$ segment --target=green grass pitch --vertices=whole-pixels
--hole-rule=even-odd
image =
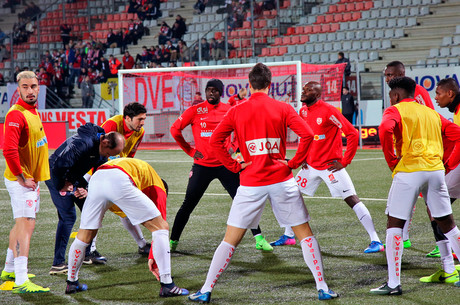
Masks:
[[[405,250],[403,256],[402,283],[403,295],[389,297],[369,295],[369,290],[378,286],[387,279],[386,261],[384,253],[370,254],[363,253],[370,240],[353,212],[342,200],[332,199],[324,183],[313,198],[304,197],[312,219],[310,223],[321,246],[327,282],[332,289],[341,294],[339,298],[328,303],[338,304],[459,304],[460,289],[453,286],[419,283],[419,278],[435,272],[440,267],[440,259],[426,257],[426,253],[432,250],[435,244],[423,201],[419,199],[411,229],[412,248]],[[53,259],[55,230],[58,218],[45,184],[42,182],[41,206],[32,240],[29,261],[29,272],[37,275],[34,282],[51,288],[51,293],[32,295],[14,295],[8,291],[0,291],[0,304],[185,304],[190,302],[185,297],[166,299],[158,298],[159,284],[147,269],[147,258],[137,254],[137,246],[115,215],[108,211],[98,236],[98,250],[109,259],[107,265],[83,266],[80,273],[80,281],[89,285],[88,291],[69,296],[64,294],[66,276],[52,276],[48,274]],[[221,277],[212,294],[212,304],[296,304],[319,303],[313,277],[304,262],[299,245],[275,248],[274,253],[263,253],[256,250],[253,238],[249,231],[238,248],[228,269]],[[175,282],[193,292],[199,289],[203,283],[215,249],[223,238],[231,202],[230,198],[218,181],[214,181],[192,215],[181,238],[177,253],[172,253],[172,269]],[[353,181],[358,194],[370,211],[380,238],[385,240],[386,217],[384,213],[387,195],[391,182],[391,175],[380,150],[359,150],[353,162],[347,169]],[[170,188],[168,204],[168,222],[172,226],[175,215],[182,202],[192,161],[184,152],[174,151],[139,151],[137,157],[149,162],[168,183]],[[8,235],[13,223],[9,196],[2,181],[0,190],[0,264],[2,269],[8,243]],[[276,240],[284,231],[278,225],[268,204],[260,223],[263,233],[269,241]],[[460,213],[459,204],[455,202],[453,209],[458,222]],[[0,162],[0,171],[4,171],[5,163],[3,157]],[[143,228],[145,238],[151,239],[150,233]],[[73,230],[78,229],[79,217]]]

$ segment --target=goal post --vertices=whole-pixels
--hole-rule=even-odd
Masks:
[[[181,113],[191,105],[196,92],[201,92],[204,99],[207,80],[214,78],[220,79],[224,84],[224,91],[221,97],[221,102],[227,103],[228,99],[244,87],[249,89],[248,74],[255,63],[249,64],[201,66],[143,69],[119,70],[118,79],[119,100],[118,105],[119,113],[123,113],[124,105],[133,102],[138,102],[147,107],[147,119],[144,127],[146,131],[144,142],[159,142],[166,143],[174,141],[169,133],[170,127]],[[323,65],[304,64],[299,61],[287,61],[285,62],[269,62],[265,63],[270,69],[272,73],[272,84],[268,94],[273,98],[288,103],[298,111],[301,107],[300,98],[303,84],[308,81],[318,81],[323,87],[323,99],[339,108],[343,75],[345,64]],[[192,136],[185,132],[184,136],[188,139]]]

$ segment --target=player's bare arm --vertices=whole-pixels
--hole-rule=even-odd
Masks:
[[[331,166],[327,169],[332,172],[336,172],[346,167],[342,165],[342,163],[336,160],[330,162],[327,164]]]
[[[193,157],[193,158],[198,160],[199,159],[203,159],[204,157],[202,153],[199,151],[197,149]]]

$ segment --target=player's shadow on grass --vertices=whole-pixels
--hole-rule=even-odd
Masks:
[[[19,294],[20,298],[24,301],[23,303],[42,305],[41,304],[47,305],[50,304],[69,304],[69,300],[64,297],[58,296],[53,294],[52,290],[51,293],[47,293],[27,294]],[[92,303],[87,303],[90,304]]]

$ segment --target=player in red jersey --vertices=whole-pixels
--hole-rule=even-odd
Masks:
[[[234,95],[229,98],[228,103],[232,106],[234,106],[239,104],[247,100],[246,97],[247,93],[247,89],[243,87],[243,88],[240,89],[238,93]]]
[[[443,172],[453,168],[460,162],[460,147],[455,147],[449,159],[444,163],[442,159],[443,151],[443,136],[454,142],[460,141],[460,128],[456,125],[439,115],[436,111],[420,105],[414,100],[415,81],[407,77],[393,78],[389,84],[391,106],[385,110],[379,129],[379,135],[383,153],[393,176],[393,181],[389,191],[386,212],[388,218],[386,236],[386,253],[388,269],[388,281],[381,286],[370,291],[374,295],[401,295],[401,271],[403,250],[402,237],[404,224],[409,220],[418,197],[421,191],[434,218],[456,252],[460,254],[460,231],[455,223]]]
[[[403,63],[399,61],[392,61],[386,65],[386,67],[384,71],[385,81],[387,84],[396,77],[405,77],[405,67]],[[414,98],[419,104],[424,105],[434,110],[434,107],[429,94],[426,89],[421,86],[417,84],[415,89]],[[409,238],[409,232],[412,216],[410,221],[406,222],[405,226],[403,230],[403,242],[405,248],[411,248],[411,242]],[[413,214],[415,211],[415,205],[414,208]]]
[[[176,121],[171,128],[171,134],[182,149],[190,156],[194,158],[194,163],[190,172],[185,198],[178,212],[177,212],[171,232],[170,243],[172,251],[175,251],[182,233],[192,212],[200,200],[210,183],[217,177],[232,198],[236,195],[237,190],[239,186],[239,174],[231,172],[223,166],[222,162],[216,158],[215,154],[210,147],[209,140],[215,128],[222,120],[231,106],[219,101],[223,93],[223,84],[220,80],[212,79],[206,84],[206,101],[188,108]],[[260,228],[251,230],[256,240],[256,249],[266,251],[272,251],[274,250],[261,234]],[[181,131],[189,125],[191,125],[196,147],[194,148],[186,142]]]
[[[459,281],[458,272],[460,269],[460,265],[455,266],[454,259],[448,239],[442,232],[439,226],[431,214],[429,209],[427,208],[436,242],[436,248],[426,255],[429,257],[441,257],[442,264],[442,268],[430,276],[421,277],[420,282],[431,283],[435,282],[440,283],[450,283]],[[438,105],[442,108],[448,108],[450,112],[454,112],[454,123],[460,126],[460,91],[459,86],[456,80],[452,78],[446,78],[438,82],[436,89],[436,94],[435,99]],[[460,166],[456,166],[453,170],[449,171],[445,176],[446,184],[449,193],[451,205],[457,198],[460,198]],[[455,146],[455,142],[450,141],[443,137],[443,150],[444,148],[443,163],[448,160]]]
[[[314,133],[314,140],[311,145],[309,152],[306,158],[306,164],[297,174],[296,181],[302,193],[312,197],[323,180],[333,197],[341,197],[353,210],[370,237],[371,244],[363,251],[369,253],[381,252],[384,248],[376,232],[372,218],[367,208],[358,197],[353,184],[345,168],[352,161],[358,147],[358,133],[348,120],[334,107],[321,100],[322,88],[318,82],[311,81],[304,85],[301,100],[305,104],[300,111],[300,115],[312,129]],[[347,139],[347,146],[344,155],[342,155],[342,131]],[[290,236],[288,231],[280,239],[284,236]]]
[[[263,63],[258,63],[249,72],[249,82],[252,95],[246,102],[231,108],[214,131],[210,142],[218,159],[230,170],[235,173],[241,172],[241,183],[232,205],[227,222],[227,229],[224,239],[215,251],[207,276],[206,281],[199,291],[189,296],[190,300],[198,302],[210,302],[211,292],[220,276],[228,266],[235,250],[248,228],[256,228],[260,220],[266,200],[270,201],[274,214],[281,226],[291,226],[300,241],[304,260],[314,276],[320,301],[339,297],[336,293],[329,289],[324,277],[320,248],[312,232],[308,222],[310,218],[302,197],[293,177],[292,170],[300,166],[313,138],[312,131],[290,105],[270,98],[268,94],[271,84],[271,71]],[[232,131],[236,131],[239,147],[246,163],[240,163],[233,159],[226,149],[225,142]],[[288,127],[300,137],[298,150],[295,155],[289,162],[285,161],[287,131]]]

